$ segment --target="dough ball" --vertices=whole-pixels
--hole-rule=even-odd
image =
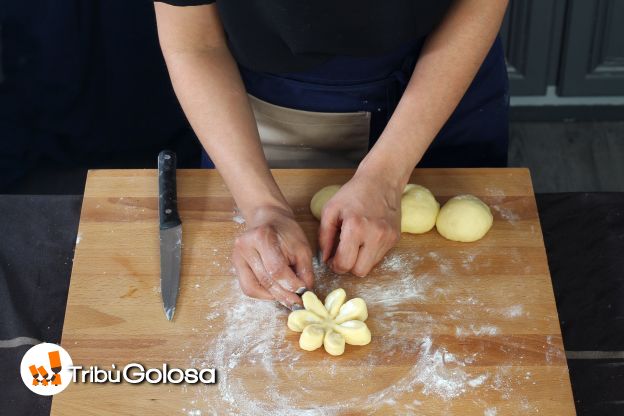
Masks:
[[[424,233],[430,230],[434,227],[440,206],[431,192],[426,188],[422,186],[414,184],[408,184],[404,190],[401,201],[401,232],[405,232],[417,234]],[[326,203],[340,189],[341,185],[331,185],[323,188],[316,193],[311,200],[310,207],[312,213],[316,219],[320,221],[323,208]]]
[[[438,232],[444,237],[452,241],[467,242],[472,242],[480,239],[488,232],[492,225],[493,221],[493,217],[488,206],[475,196],[471,195],[459,195],[450,199],[440,210],[437,218],[436,225]]]
[[[322,209],[329,199],[334,196],[339,189],[340,189],[341,185],[331,185],[323,188],[317,192],[316,192],[311,201],[310,206],[311,211],[315,218],[320,221],[321,217]]]
[[[401,201],[401,232],[417,234],[425,233],[431,230],[435,225],[440,206],[431,192],[426,188],[420,185],[413,184],[409,184],[405,187]]]

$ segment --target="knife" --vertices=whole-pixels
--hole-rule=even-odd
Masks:
[[[178,213],[177,204],[176,179],[176,155],[173,151],[163,150],[158,156],[159,207],[160,237],[161,294],[165,314],[168,320],[173,320],[179,289],[182,236],[182,224]]]

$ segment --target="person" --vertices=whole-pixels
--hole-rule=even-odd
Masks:
[[[508,82],[501,42],[497,35],[508,3],[503,0],[376,1],[368,0],[318,1],[260,0],[158,0],[155,4],[159,41],[176,94],[190,123],[207,152],[206,164],[214,163],[229,188],[247,224],[246,232],[235,240],[232,257],[243,293],[251,297],[277,301],[294,310],[301,307],[300,293],[313,287],[312,251],[305,234],[271,174],[269,167],[357,166],[353,176],[324,206],[318,237],[320,257],[335,272],[366,276],[400,238],[400,197],[415,166],[506,166],[508,131]]]

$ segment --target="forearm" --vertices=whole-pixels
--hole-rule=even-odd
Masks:
[[[290,211],[268,168],[261,146],[252,110],[236,64],[228,48],[222,24],[215,4],[187,7],[177,7],[157,2],[155,8],[160,44],[176,94],[191,125],[225,181],[245,217],[262,207],[276,207]]]
[[[406,184],[413,169],[454,110],[468,88],[489,50],[499,30],[507,4],[507,0],[456,0],[439,26],[427,39],[406,90],[386,128],[373,148],[362,162],[357,174],[372,175],[390,178],[392,185],[401,189]]]
[[[190,123],[233,195],[243,215],[260,206],[275,206],[286,207],[286,202],[269,171],[261,146],[256,125],[246,92],[234,61],[226,47],[209,50],[165,54],[168,67],[176,94]]]

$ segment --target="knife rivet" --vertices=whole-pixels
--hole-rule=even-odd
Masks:
[[[171,214],[172,210],[167,208],[166,210],[165,208],[165,213],[167,214]]]

